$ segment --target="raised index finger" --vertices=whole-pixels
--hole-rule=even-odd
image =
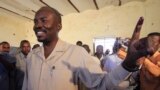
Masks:
[[[132,36],[131,41],[138,40],[140,36],[140,31],[142,27],[144,19],[143,17],[140,17],[137,23],[133,33]]]

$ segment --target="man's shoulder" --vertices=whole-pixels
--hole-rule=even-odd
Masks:
[[[118,55],[114,54],[111,54],[104,57],[107,57],[105,58],[112,59],[114,58]]]
[[[66,47],[70,47],[68,48],[74,50],[79,51],[83,51],[85,49],[83,47],[72,44],[61,40],[61,41],[64,45]]]
[[[40,50],[44,47],[41,46],[39,47],[38,47],[34,49],[29,52],[28,56],[33,54],[37,54],[37,53],[42,51]]]
[[[21,56],[22,52],[18,52],[20,53],[16,53],[15,56],[16,57],[17,57]]]
[[[17,60],[21,58],[21,53],[17,53],[17,55],[16,53],[14,57],[17,59],[15,60]]]
[[[10,63],[15,63],[16,62],[16,58],[8,53],[2,53],[1,52],[0,57],[5,59],[6,60]]]

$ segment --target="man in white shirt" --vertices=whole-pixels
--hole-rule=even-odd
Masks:
[[[62,27],[61,20],[61,16],[58,11],[52,8],[48,7],[41,7],[36,13],[34,20],[34,28],[33,28],[37,37],[38,41],[43,43],[43,46],[37,48],[30,53],[27,58],[27,71],[25,77],[25,79],[23,85],[23,90],[78,90],[78,88],[76,82],[76,78],[78,78],[83,82],[86,87],[92,90],[107,90],[105,89],[111,90],[115,88],[121,80],[122,80],[129,74],[128,70],[129,71],[131,72],[135,70],[136,66],[134,65],[136,60],[139,56],[133,60],[131,62],[128,58],[126,61],[123,65],[118,66],[113,72],[107,74],[102,73],[101,69],[98,65],[93,62],[93,58],[81,47],[67,43],[59,39],[58,34]],[[137,25],[141,27],[141,26],[143,22],[142,17],[138,22],[142,22]],[[138,28],[138,31],[134,32],[134,36],[137,37],[137,35],[135,36],[135,34],[139,33],[141,28]],[[128,66],[126,66],[126,63],[132,65],[132,67]],[[128,52],[132,52],[134,50],[132,50]],[[137,52],[134,54],[137,55]],[[130,56],[129,54],[128,57]]]
[[[15,55],[16,59],[16,90],[22,90],[22,87],[24,78],[24,74],[26,70],[26,62],[27,56],[31,49],[30,44],[31,43],[27,40],[22,40],[20,44],[20,52]]]
[[[96,57],[101,61],[104,57],[105,56],[103,50],[103,46],[102,45],[98,45],[96,48],[96,51],[94,55]]]

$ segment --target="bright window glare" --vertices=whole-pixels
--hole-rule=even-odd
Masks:
[[[104,51],[104,54],[107,49],[111,50],[110,51],[109,55],[110,54],[113,52],[113,48],[116,38],[106,37],[102,38],[94,38],[94,49],[96,53],[96,48],[98,45],[102,45],[104,49],[103,53]]]

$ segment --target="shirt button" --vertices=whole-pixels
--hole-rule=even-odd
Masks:
[[[52,66],[52,70],[56,69],[55,68],[55,66]]]

